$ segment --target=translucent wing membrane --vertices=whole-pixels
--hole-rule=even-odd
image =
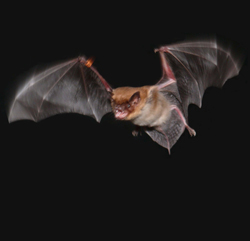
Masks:
[[[87,61],[83,56],[75,59],[56,65],[46,69],[39,73],[34,73],[26,82],[23,86],[21,86],[15,95],[9,107],[9,113],[8,118],[10,122],[23,119],[29,119],[35,121],[39,121],[50,116],[62,113],[77,113],[90,116],[100,122],[102,116],[111,111],[110,101],[109,100],[111,87],[108,84],[101,76],[93,66],[86,65]]]
[[[218,43],[215,38],[214,40],[205,41],[183,42],[178,44],[174,44],[162,47],[157,50],[163,53],[175,76],[178,89],[185,112],[189,104],[192,103],[201,107],[203,95],[206,89],[211,86],[222,87],[226,80],[238,74],[242,64],[243,56],[241,55],[237,55],[236,51],[228,45],[228,46]],[[166,81],[166,79],[159,82]]]
[[[222,87],[226,81],[228,79],[238,74],[243,62],[244,58],[243,52],[236,51],[231,45],[219,43],[216,39],[209,39],[211,40],[199,41],[183,42],[166,46],[156,49],[160,54],[163,73],[162,77],[157,84],[159,89],[174,108],[173,109],[169,120],[156,130],[152,129],[146,131],[153,140],[170,151],[170,149],[177,141],[185,129],[185,126],[190,132],[190,134],[195,135],[195,131],[188,126],[188,107],[191,103],[201,107],[202,103],[202,98],[206,89],[211,86]]]

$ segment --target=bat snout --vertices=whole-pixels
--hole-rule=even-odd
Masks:
[[[127,110],[122,106],[116,106],[114,110],[115,118],[119,120],[123,120],[126,116],[127,118],[128,112],[129,111],[125,111]]]
[[[128,113],[129,112],[116,110],[115,113],[115,118],[119,120],[123,120],[126,116],[127,118]]]

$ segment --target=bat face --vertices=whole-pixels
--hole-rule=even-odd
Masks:
[[[121,88],[114,89],[112,93],[111,103],[112,109],[116,119],[121,120],[130,120],[134,118],[140,111],[141,109],[145,104],[145,100],[148,93],[147,88],[148,87],[139,87],[135,88],[131,87],[119,87]]]

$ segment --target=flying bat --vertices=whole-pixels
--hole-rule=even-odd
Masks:
[[[84,56],[53,65],[38,73],[33,73],[17,91],[9,105],[8,116],[9,122],[25,119],[32,120],[36,122],[48,117],[61,113],[78,113],[93,117],[98,123],[106,113],[113,112],[115,118],[122,121],[124,120],[132,122],[135,126],[134,135],[138,135],[138,128],[142,129],[157,143],[170,151],[186,128],[191,136],[196,136],[196,131],[188,125],[188,107],[190,103],[201,107],[203,94],[209,86],[222,87],[227,80],[238,74],[243,62],[243,54],[225,44],[221,44],[217,39],[207,40],[203,39],[176,43],[161,47],[155,50],[160,56],[162,71],[162,78],[153,85],[138,87],[124,87],[114,88],[104,79],[93,65],[93,58],[88,59]]]

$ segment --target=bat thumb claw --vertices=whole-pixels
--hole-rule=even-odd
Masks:
[[[89,69],[91,67],[95,59],[95,58],[96,57],[92,56],[88,59],[87,60],[85,63],[85,67],[86,65]]]

